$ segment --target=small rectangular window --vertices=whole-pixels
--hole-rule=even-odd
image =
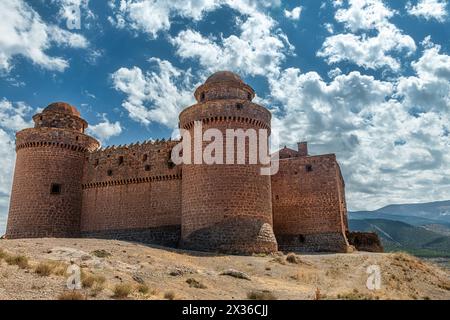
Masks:
[[[312,165],[306,165],[306,171],[308,172],[312,172],[313,170],[313,169]]]
[[[118,164],[121,165],[124,163],[124,157],[122,156],[120,156],[118,160]]]
[[[57,195],[61,194],[62,187],[61,184],[59,184],[53,183],[51,186],[51,194],[53,195]]]

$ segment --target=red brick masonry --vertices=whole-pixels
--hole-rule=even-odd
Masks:
[[[245,254],[273,252],[277,250],[347,252],[349,246],[346,235],[348,231],[344,182],[335,155],[309,156],[306,143],[300,143],[298,150],[286,149],[280,150],[279,173],[271,177],[260,175],[261,165],[175,165],[171,160],[171,151],[180,141],[159,141],[100,149],[97,140],[84,134],[88,125],[73,106],[63,103],[54,103],[32,118],[36,127],[18,132],[16,141],[17,157],[6,236],[11,239],[49,237],[89,237],[130,240],[196,250]],[[267,109],[252,102],[255,92],[235,74],[228,72],[218,72],[209,78],[195,93],[197,104],[186,109],[180,114],[180,127],[192,132],[194,121],[201,121],[204,129],[215,128],[224,133],[228,129],[271,129],[271,114]]]

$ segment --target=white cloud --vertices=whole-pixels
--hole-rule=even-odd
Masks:
[[[6,217],[9,204],[9,196],[11,189],[12,178],[15,159],[15,149],[14,132],[32,126],[31,122],[24,119],[28,119],[33,110],[29,106],[22,102],[13,103],[4,98],[0,102],[0,176],[0,234],[5,231]]]
[[[293,48],[284,34],[278,31],[273,34],[273,30],[276,24],[273,19],[265,15],[257,13],[253,13],[240,26],[241,32],[239,36],[233,35],[218,40],[202,36],[199,32],[191,30],[186,30],[179,33],[171,42],[177,47],[176,54],[184,59],[197,59],[202,67],[208,72],[212,72],[225,69],[240,73],[242,75],[256,75],[269,76],[278,75],[281,63],[285,60],[286,54],[291,53]]]
[[[337,21],[344,24],[345,28],[351,32],[333,35],[327,38],[318,54],[319,57],[324,57],[329,64],[333,64],[345,61],[354,63],[359,66],[368,69],[378,69],[383,67],[387,67],[395,71],[399,70],[401,66],[399,58],[393,56],[394,53],[403,53],[407,55],[416,51],[416,45],[413,39],[404,33],[388,20],[394,16],[395,12],[385,6],[381,0],[349,0],[349,7],[338,9],[335,16]],[[376,34],[373,37],[371,34],[374,30]],[[342,4],[336,4],[337,7]]]
[[[88,128],[88,133],[99,139],[100,141],[104,142],[108,140],[112,137],[120,135],[122,132],[122,128],[120,122],[111,123],[106,117],[106,115],[103,115],[103,121],[95,125],[90,125]]]
[[[435,19],[439,22],[444,22],[448,16],[447,7],[448,3],[447,0],[419,0],[417,4],[413,5],[410,1],[406,6],[406,8],[409,14],[429,20]]]
[[[190,70],[183,71],[173,66],[170,62],[156,58],[151,58],[150,62],[156,65],[156,70],[144,72],[138,67],[128,68],[122,68],[116,71],[112,76],[113,83],[115,89],[122,92],[126,95],[126,100],[121,104],[129,113],[130,117],[134,120],[147,125],[153,122],[161,123],[169,127],[174,127],[178,122],[178,114],[187,106],[194,103],[193,91],[197,84],[191,83],[191,77]]]
[[[302,7],[296,7],[290,11],[286,10],[284,10],[284,14],[286,18],[294,20],[299,20],[302,12]]]
[[[449,197],[450,180],[446,179],[450,174],[450,83],[450,56],[440,53],[438,46],[432,46],[425,49],[421,58],[412,64],[416,74],[410,77],[401,77],[392,82],[378,80],[373,77],[354,72],[344,75],[337,75],[327,83],[316,72],[302,73],[296,68],[286,69],[278,79],[271,80],[271,104],[275,106],[273,126],[274,132],[280,134],[281,140],[294,146],[297,141],[310,140],[313,154],[336,152],[343,170],[347,185],[347,196],[351,209],[374,209],[391,203],[400,202],[433,201]]]
[[[0,69],[7,72],[13,67],[12,60],[15,56],[20,55],[25,57],[43,68],[51,70],[62,71],[68,67],[68,61],[63,58],[50,56],[45,52],[55,45],[61,45],[76,48],[86,48],[88,44],[87,40],[82,36],[59,28],[53,25],[46,24],[32,7],[23,0],[2,0],[0,6]]]

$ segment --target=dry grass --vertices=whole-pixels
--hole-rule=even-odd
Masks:
[[[105,277],[97,275],[92,274],[88,274],[84,272],[81,273],[81,278],[82,286],[85,288],[92,288],[95,284],[103,285],[106,281]]]
[[[295,254],[293,253],[289,253],[286,258],[286,260],[288,263],[295,264],[299,264],[301,263],[301,259]]]
[[[0,260],[5,259],[8,255],[4,250],[0,249]]]
[[[68,291],[63,293],[58,296],[58,300],[86,300],[86,296],[81,293],[82,292],[76,291]]]
[[[35,273],[42,277],[46,277],[51,275],[53,269],[51,265],[47,263],[43,262],[40,262],[35,268]]]
[[[130,284],[126,283],[122,283],[116,285],[113,290],[113,298],[118,299],[122,299],[126,298],[130,295],[132,291],[132,287]]]
[[[9,255],[5,257],[5,261],[10,265],[15,265],[19,267],[21,269],[28,269],[29,267],[29,262],[27,257],[22,255],[18,255],[10,256]]]
[[[139,284],[137,288],[137,291],[142,294],[145,295],[147,295],[148,294],[150,290],[148,286],[145,284]]]
[[[352,290],[354,291],[348,293],[340,294],[337,295],[337,299],[342,300],[378,300],[379,298],[375,296],[367,294],[361,293],[356,289]]]
[[[267,290],[262,290],[264,291],[252,291],[248,293],[247,294],[247,298],[250,300],[260,300],[258,301],[265,300],[277,300],[277,299],[273,293]]]

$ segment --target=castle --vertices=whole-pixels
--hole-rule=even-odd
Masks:
[[[279,151],[279,171],[274,176],[260,174],[261,165],[249,164],[226,165],[222,164],[175,164],[171,159],[172,150],[180,141],[155,141],[101,149],[98,141],[85,133],[89,123],[82,119],[76,108],[66,103],[52,103],[33,118],[35,126],[16,133],[16,148],[17,156],[6,235],[7,239],[53,237],[85,237],[127,240],[204,251],[245,254],[274,252],[278,250],[308,252],[345,252],[349,249],[345,186],[335,154],[310,156],[306,142],[298,143],[298,151],[286,148]],[[195,91],[196,104],[184,110],[180,115],[179,127],[193,133],[195,123],[201,122],[203,129],[214,128],[224,132],[228,129],[271,129],[271,113],[265,108],[252,102],[256,93],[234,73],[224,71],[216,73]],[[260,138],[259,144],[269,143]]]

